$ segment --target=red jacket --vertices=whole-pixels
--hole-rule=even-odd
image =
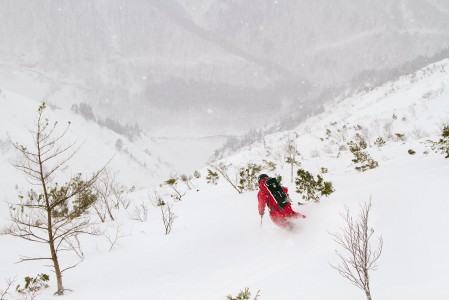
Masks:
[[[275,223],[281,227],[288,228],[289,226],[288,218],[296,218],[300,217],[304,218],[306,216],[294,211],[293,210],[289,202],[284,208],[280,208],[275,200],[264,184],[268,178],[262,179],[259,185],[258,200],[258,206],[259,214],[263,215],[265,211],[265,206],[268,206],[271,219]],[[288,195],[288,190],[286,187],[282,187],[284,192]]]
[[[272,196],[268,190],[268,189],[264,184],[268,179],[269,178],[266,178],[262,179],[259,185],[258,200],[258,206],[259,214],[264,214],[265,208],[267,205],[270,211],[274,211],[283,211],[282,210],[278,205],[276,201]],[[288,194],[288,190],[286,187],[282,187],[285,194]]]

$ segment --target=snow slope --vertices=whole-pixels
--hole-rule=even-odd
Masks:
[[[303,168],[316,174],[324,166],[330,171],[322,177],[333,182],[336,191],[318,204],[311,203],[293,208],[307,215],[307,219],[298,221],[296,230],[289,232],[278,229],[266,215],[261,225],[257,210],[256,191],[239,194],[221,178],[217,186],[206,184],[204,168],[201,178],[192,182],[199,191],[190,191],[179,201],[172,204],[176,217],[171,234],[165,236],[159,208],[149,205],[149,216],[146,222],[130,221],[124,213],[115,224],[122,233],[117,245],[110,252],[104,239],[83,239],[84,262],[64,275],[65,287],[74,290],[63,297],[70,300],[93,299],[225,299],[228,294],[235,295],[246,286],[254,293],[260,289],[260,300],[317,299],[363,299],[363,293],[343,279],[329,264],[338,262],[333,250],[338,249],[329,233],[338,231],[344,223],[339,215],[346,206],[356,215],[361,203],[371,200],[373,206],[369,220],[376,236],[383,235],[384,247],[378,269],[371,276],[373,299],[448,299],[449,261],[449,244],[447,211],[449,207],[445,185],[449,180],[449,160],[430,150],[425,140],[436,140],[441,132],[441,125],[449,122],[449,60],[445,60],[396,81],[351,97],[337,100],[323,114],[311,118],[292,131],[274,134],[225,160],[235,166],[242,166],[249,162],[260,163],[264,158],[278,164],[276,172],[281,174],[295,201],[300,199],[289,182],[289,167],[282,164],[281,148],[287,137],[296,134]],[[44,251],[33,245],[0,235],[2,250],[0,258],[0,279],[16,276],[20,281],[24,276],[51,271],[39,264],[14,264],[20,253]],[[351,162],[352,156],[343,146],[358,136],[364,137],[371,146],[367,150],[379,164],[378,168],[361,173],[355,171]],[[152,189],[149,185],[147,190],[134,192],[132,201],[148,201]],[[51,286],[39,298],[54,299],[55,282],[52,277]],[[10,191],[13,180],[3,175],[2,189]],[[379,148],[373,142],[381,136],[387,143]],[[408,149],[416,150],[416,155],[408,155]],[[166,201],[171,202],[170,197],[163,194]]]
[[[78,172],[89,173],[102,167],[111,160],[110,167],[118,171],[127,170],[123,176],[116,175],[125,183],[138,186],[147,185],[149,181],[157,184],[156,178],[161,176],[164,162],[157,163],[158,159],[157,154],[150,151],[152,146],[149,142],[142,139],[134,143],[104,127],[100,126],[66,110],[47,107],[45,115],[52,122],[58,121],[61,131],[69,121],[70,127],[64,143],[68,144],[75,141],[80,148],[79,153],[73,159],[73,163],[69,166],[73,169],[67,172]],[[32,139],[29,130],[34,130],[34,123],[40,102],[0,89],[0,104],[2,108],[0,112],[0,139],[3,144],[1,162],[2,170],[9,168],[9,161],[14,160],[16,154],[8,142],[10,137],[12,141],[28,145]],[[119,138],[124,142],[123,151],[117,151],[115,144]]]

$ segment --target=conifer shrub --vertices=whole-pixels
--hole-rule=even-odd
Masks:
[[[195,172],[194,170],[193,176],[198,179],[201,177],[201,173],[200,172],[196,170]]]
[[[369,153],[362,151],[367,148],[367,143],[363,140],[362,140],[357,144],[356,142],[350,141],[348,144],[350,151],[354,156],[354,159],[352,159],[352,162],[356,165],[355,168],[358,171],[363,172],[367,170],[376,168],[380,164],[376,161],[369,155]]]
[[[21,296],[21,299],[27,299],[25,300],[31,299],[29,300],[34,299],[40,294],[41,290],[48,288],[49,286],[47,282],[49,281],[49,275],[45,274],[41,273],[43,274],[39,274],[35,277],[30,277],[28,276],[24,278],[25,283],[23,287],[19,284],[16,288],[16,292]]]
[[[378,147],[380,148],[382,147],[386,144],[385,140],[381,137],[379,137],[375,140],[374,144]]]
[[[318,203],[323,196],[328,196],[335,191],[332,185],[332,182],[326,182],[319,174],[315,180],[314,175],[307,171],[300,168],[297,172],[297,177],[295,181],[296,185],[296,192],[301,194],[303,200],[308,201],[312,201]]]
[[[414,149],[409,149],[408,152],[409,155],[413,155],[416,154],[416,151],[412,150]]]
[[[441,137],[437,142],[433,141],[428,141],[431,145],[431,149],[436,152],[445,155],[445,158],[449,158],[449,125],[444,125],[443,129],[442,130]]]
[[[187,189],[185,188],[183,188],[178,185],[180,179],[182,182],[182,178],[174,177],[172,177],[170,178],[164,182],[167,187],[169,187],[170,191],[170,195],[174,200],[181,201],[183,196],[187,193],[188,189],[190,189],[190,186],[187,185]]]
[[[396,140],[399,141],[405,141],[406,139],[405,134],[399,133],[395,133]]]
[[[209,184],[216,185],[218,184],[219,177],[218,173],[213,171],[209,169],[207,169],[208,176],[207,174],[206,178],[206,182]]]
[[[276,170],[277,166],[278,165],[274,162],[270,161],[268,161],[264,159],[263,162],[263,169],[268,171],[270,172],[274,172]]]
[[[240,291],[236,297],[229,295],[226,298],[226,300],[251,300],[251,293],[249,289],[250,288],[246,288],[242,291]],[[253,299],[253,300],[257,300],[260,295],[259,294],[260,291],[258,291],[256,295]]]
[[[239,183],[238,188],[242,191],[253,191],[257,189],[258,185],[258,174],[262,171],[263,167],[260,165],[252,163],[248,163],[248,165],[239,169]]]

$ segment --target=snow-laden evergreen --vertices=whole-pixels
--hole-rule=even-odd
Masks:
[[[338,248],[330,234],[339,231],[344,224],[340,215],[347,206],[354,215],[358,214],[360,204],[372,200],[370,226],[374,228],[374,236],[383,236],[384,246],[377,271],[371,273],[371,288],[373,299],[448,299],[447,284],[449,277],[448,197],[445,187],[449,179],[449,160],[431,150],[427,140],[439,140],[443,124],[449,124],[449,59],[384,85],[337,101],[328,106],[325,113],[310,118],[293,131],[276,133],[224,160],[236,167],[267,160],[275,163],[295,203],[301,199],[290,182],[289,165],[283,163],[282,147],[289,137],[295,136],[302,168],[318,175],[322,167],[329,171],[321,175],[334,184],[335,192],[320,202],[293,207],[309,218],[298,220],[295,231],[285,231],[275,226],[266,214],[261,225],[255,191],[238,194],[222,177],[217,185],[206,185],[206,169],[201,169],[201,178],[192,180],[194,188],[178,201],[172,201],[167,194],[171,191],[165,185],[161,195],[171,204],[176,217],[171,234],[165,235],[159,207],[148,205],[149,214],[146,222],[131,221],[124,210],[117,212],[118,221],[108,223],[105,227],[111,234],[118,228],[120,237],[111,252],[109,243],[102,237],[82,239],[85,258],[82,264],[64,274],[65,287],[74,290],[63,297],[70,300],[91,299],[225,299],[228,294],[234,295],[247,286],[254,294],[260,289],[260,300],[293,299],[363,299],[364,294],[341,277],[330,265],[339,262],[334,252]],[[109,157],[117,137],[102,133],[102,129],[62,111],[55,111],[51,116],[62,120],[71,119],[74,125],[67,139],[88,140],[71,167],[83,172],[88,172]],[[15,277],[21,282],[23,277],[52,272],[40,263],[14,264],[21,254],[38,255],[47,251],[45,247],[0,235],[2,250],[0,260],[0,280]],[[28,136],[24,126],[31,126],[37,103],[3,91],[0,97],[0,124],[13,139],[25,140]],[[123,177],[142,188],[129,195],[132,203],[148,202],[155,188],[149,174],[132,165],[126,165],[120,154],[113,168],[118,169]],[[2,145],[1,177],[0,190],[2,199],[12,202],[18,191],[13,187],[18,183],[19,189],[26,190],[27,186],[20,174],[5,163],[12,155],[12,149]],[[363,172],[356,171],[346,143],[363,139],[368,143],[367,151],[380,166]],[[52,300],[56,282],[51,277],[50,286],[39,298]],[[6,222],[6,205],[2,204],[2,225]],[[386,143],[380,147],[375,143],[381,137]],[[156,182],[161,183],[168,178],[161,175]],[[76,261],[76,257],[67,256],[66,261]],[[148,186],[143,183],[148,175]]]

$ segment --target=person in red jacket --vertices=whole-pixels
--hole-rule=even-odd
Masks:
[[[269,209],[269,215],[273,222],[282,228],[291,228],[290,220],[300,218],[306,218],[306,216],[297,212],[293,211],[288,194],[288,190],[286,187],[282,187],[283,191],[288,198],[287,203],[281,207],[275,199],[272,192],[268,188],[265,183],[270,177],[265,174],[261,174],[258,179],[259,181],[258,205],[259,214],[263,217],[265,210],[266,205]]]

